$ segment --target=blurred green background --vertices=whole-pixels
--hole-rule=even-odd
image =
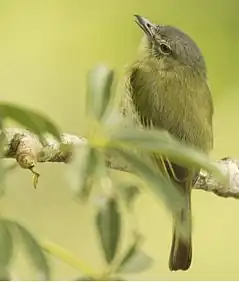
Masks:
[[[60,127],[62,131],[82,135],[86,133],[83,120],[85,80],[88,69],[100,63],[105,63],[116,69],[120,80],[127,64],[133,60],[142,33],[134,23],[133,13],[137,13],[160,23],[176,25],[192,36],[201,48],[207,63],[210,83],[215,103],[214,133],[215,139],[213,158],[228,156],[239,156],[238,141],[239,137],[237,120],[239,119],[238,102],[239,82],[238,78],[239,64],[239,19],[238,14],[239,0],[179,0],[86,0],[0,0],[0,84],[1,100],[16,102],[48,114]],[[146,273],[130,276],[131,279],[168,280],[239,280],[239,246],[238,242],[239,234],[239,204],[236,200],[220,198],[205,192],[193,192],[194,246],[193,265],[187,273],[170,273],[167,265],[171,239],[171,221],[163,206],[159,207],[149,195],[141,197],[137,205],[140,228],[147,238],[143,247],[156,261],[153,267]],[[66,166],[62,164],[43,164],[38,166],[41,177],[37,191],[32,188],[32,176],[19,168],[7,179],[7,193],[2,202],[2,210],[4,215],[17,219],[28,227],[35,234],[41,238],[47,238],[63,246],[100,269],[102,264],[92,222],[93,211],[89,208],[81,206],[72,200],[65,173]],[[54,279],[70,279],[79,272],[53,259]],[[21,279],[33,278],[33,271],[29,270],[25,261],[19,256],[14,273]]]

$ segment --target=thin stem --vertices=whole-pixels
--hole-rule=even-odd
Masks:
[[[44,250],[49,253],[55,257],[56,257],[62,261],[81,271],[83,274],[89,277],[94,278],[97,280],[97,277],[99,277],[99,275],[94,274],[94,271],[90,266],[86,265],[84,261],[77,258],[71,253],[58,245],[49,241],[43,241],[45,242],[41,242],[41,245]]]

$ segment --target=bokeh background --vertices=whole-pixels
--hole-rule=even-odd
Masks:
[[[86,132],[83,121],[85,94],[85,79],[88,69],[102,62],[117,70],[119,80],[122,76],[126,65],[133,60],[142,33],[134,23],[133,14],[137,13],[160,23],[176,25],[194,38],[202,50],[207,63],[210,83],[215,104],[214,134],[215,138],[214,150],[212,155],[214,159],[226,156],[239,156],[238,107],[239,82],[238,78],[239,64],[239,19],[238,14],[239,2],[235,0],[146,0],[15,0],[0,0],[0,92],[2,101],[12,101],[48,114],[60,127],[61,131],[82,135]],[[155,263],[151,269],[143,274],[129,276],[128,278],[142,280],[239,280],[239,219],[239,202],[232,199],[222,199],[206,192],[193,192],[194,244],[193,265],[187,273],[170,273],[167,266],[171,237],[171,221],[163,206],[157,206],[153,199],[146,195],[140,198],[137,205],[140,227],[146,238],[144,250],[155,259]],[[102,264],[92,222],[93,211],[89,208],[81,206],[73,200],[65,174],[66,165],[60,164],[42,164],[37,167],[42,176],[37,190],[32,188],[32,175],[18,168],[7,180],[7,194],[0,204],[4,215],[19,220],[41,239],[48,238],[83,258],[99,270]],[[69,279],[79,275],[78,271],[60,262],[52,260],[54,279]],[[33,278],[33,272],[28,268],[24,258],[16,262],[14,273],[21,279]]]

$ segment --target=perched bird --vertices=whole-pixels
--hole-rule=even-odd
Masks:
[[[205,62],[202,54],[194,41],[186,34],[175,27],[167,25],[161,25],[155,24],[139,15],[135,15],[137,24],[144,31],[144,36],[138,57],[129,68],[126,75],[126,93],[123,99],[122,106],[124,115],[131,115],[139,126],[166,130],[178,140],[207,154],[211,151],[213,144],[213,129],[212,125],[213,105],[210,89],[207,80],[207,72]],[[199,171],[183,167],[169,162],[169,160],[154,154],[152,158],[157,164],[159,168],[166,170],[171,180],[176,182],[179,188],[186,200],[187,206],[173,215],[173,236],[169,261],[169,267],[171,271],[186,270],[190,267],[192,258],[191,220],[191,190],[196,181]],[[182,234],[181,227],[185,221],[189,222],[189,228]]]

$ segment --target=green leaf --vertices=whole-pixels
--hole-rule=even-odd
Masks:
[[[59,131],[52,121],[43,115],[41,114],[26,108],[24,108],[20,106],[12,104],[0,103],[0,116],[5,119],[8,118],[12,119],[17,122],[24,126],[27,129],[35,133],[40,136],[41,136],[45,133],[49,133],[53,135],[56,139],[60,141],[61,140]]]
[[[140,192],[137,186],[131,184],[121,183],[118,186],[119,190],[121,193],[125,203],[127,207],[127,208],[131,208],[136,198],[139,194]]]
[[[127,150],[112,149],[110,154],[116,154],[120,157],[124,159],[130,166],[133,172],[141,179],[146,182],[145,188],[157,198],[161,200],[163,198],[166,205],[172,212],[176,212],[186,204],[185,199],[179,191],[179,189],[157,169],[155,167],[150,160],[150,159],[145,156],[144,158],[140,157],[133,153],[126,151]]]
[[[112,147],[119,145],[123,146],[127,146],[137,150],[150,152],[153,153],[158,153],[166,157],[170,160],[180,165],[202,169],[212,173],[226,183],[228,181],[227,177],[222,172],[218,165],[210,160],[208,156],[203,153],[196,150],[189,146],[182,143],[178,141],[174,138],[167,132],[163,130],[143,129],[129,128],[131,129],[122,129],[112,133],[111,140]]]
[[[105,170],[103,157],[98,150],[89,146],[86,144],[80,146],[75,152],[74,157],[69,165],[69,178],[73,189],[77,197],[78,197],[82,200],[88,199],[94,183],[95,183],[99,175],[105,172],[102,170]]]
[[[134,241],[131,245],[127,250],[122,258],[121,262],[118,267],[117,270],[117,272],[120,272],[121,268],[125,268],[124,267],[127,263],[128,261],[132,260],[133,256],[136,254],[138,246],[138,241]]]
[[[103,248],[105,259],[109,264],[113,260],[116,254],[119,242],[121,230],[121,215],[118,209],[118,203],[116,199],[112,197],[102,198],[100,207],[96,216],[96,224],[100,239],[102,248]]]
[[[5,220],[0,220],[0,262],[0,269],[6,269],[8,268],[10,263],[13,256],[13,241],[11,233]],[[1,271],[0,271],[1,273],[3,272]]]
[[[101,118],[105,113],[107,109],[109,103],[111,99],[111,90],[114,76],[114,72],[103,65],[99,65],[101,66],[96,67],[89,72],[88,76],[87,99],[87,103],[86,108],[88,113],[97,119],[101,119]]]
[[[117,272],[124,273],[137,273],[142,272],[149,268],[152,264],[153,263],[153,259],[151,258],[142,251],[140,249],[136,240],[128,249],[124,256],[123,257],[121,262],[117,270]]]
[[[119,271],[121,273],[139,273],[144,271],[151,267],[152,263],[153,263],[153,259],[151,258],[142,251],[137,249],[132,257],[130,257],[124,265],[124,266],[121,267]]]
[[[37,271],[37,275],[40,279],[41,280],[50,280],[50,270],[47,259],[43,251],[43,250],[37,241],[26,228],[15,222],[12,222],[13,227],[17,228],[18,231],[20,235],[22,241],[25,247],[25,249],[27,253],[28,254],[32,264],[33,264]]]

